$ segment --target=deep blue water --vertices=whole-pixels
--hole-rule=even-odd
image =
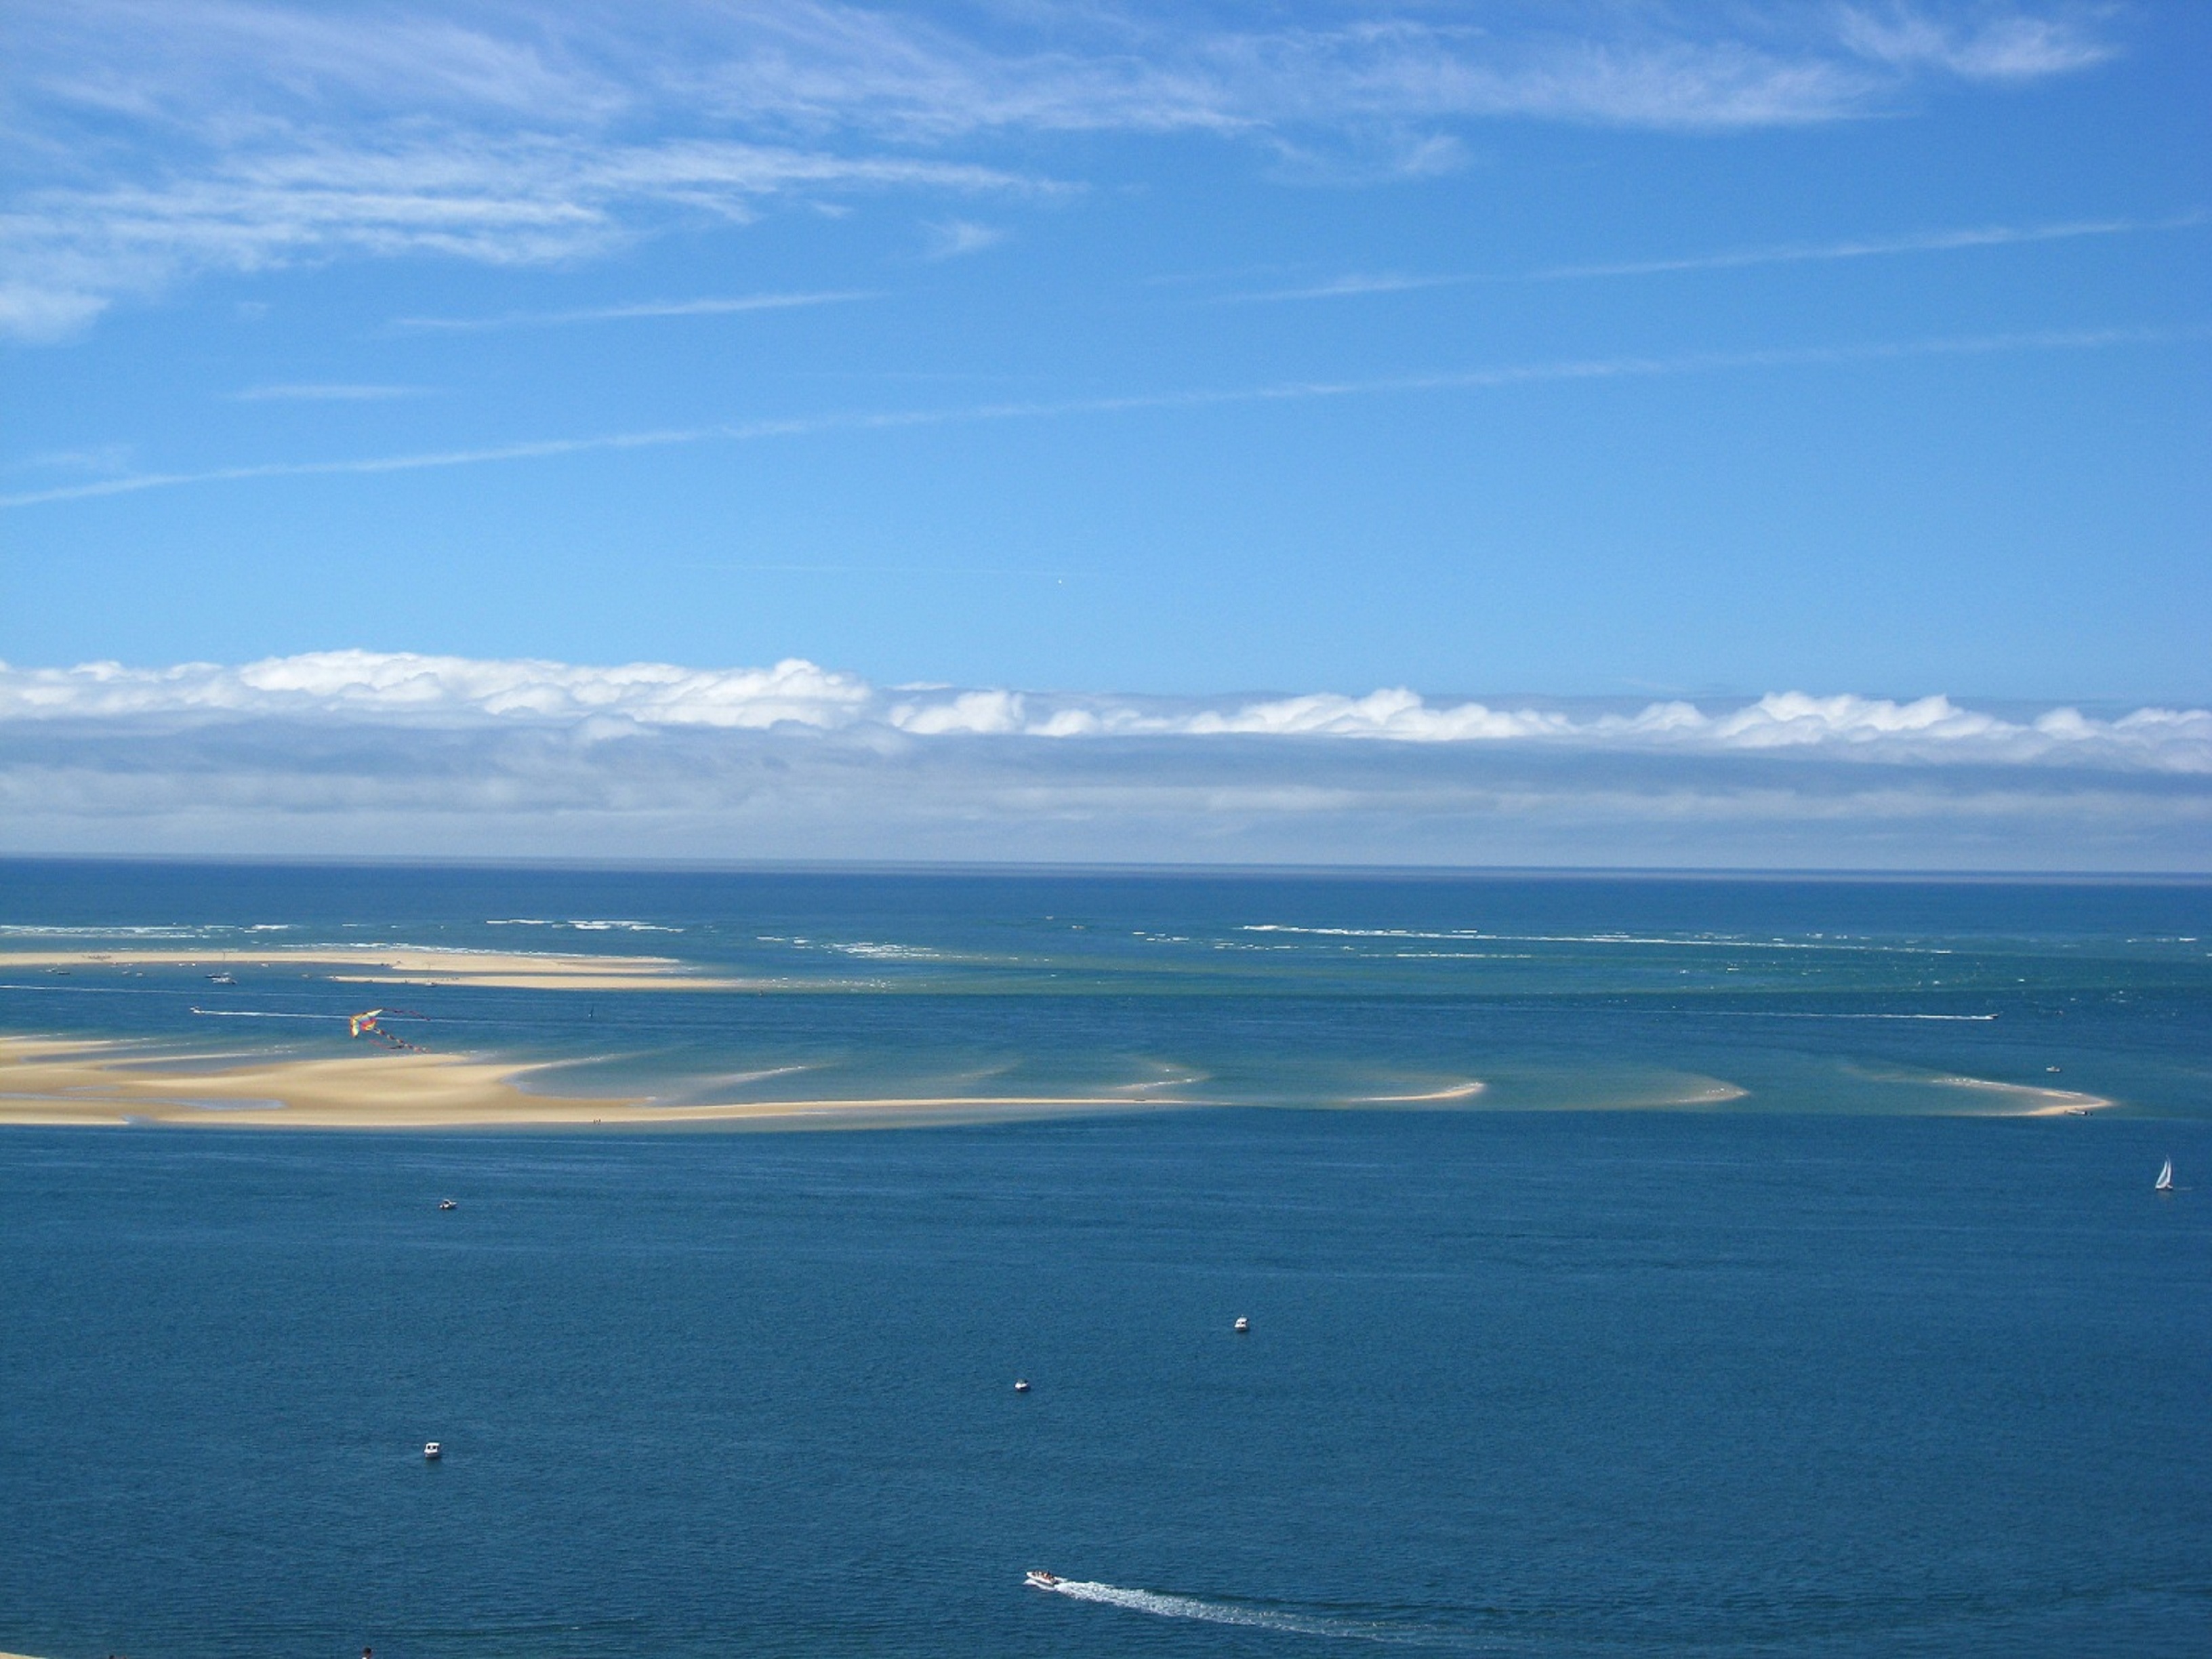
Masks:
[[[36,1654],[331,1655],[933,1654],[1292,1655],[1395,1644],[1498,1654],[2202,1654],[2212,1642],[2212,1233],[2201,1194],[2150,1194],[2156,1158],[2212,1166],[2205,1126],[1888,1118],[1231,1112],[945,1131],[600,1139],[16,1132],[0,1139],[0,1383],[8,1403],[0,1474],[0,1638]],[[1181,1601],[1135,1608],[1024,1591],[1028,1567]]]
[[[2196,1655],[2212,1650],[2212,997],[2203,888],[1850,884],[790,877],[0,865],[0,945],[190,936],[214,948],[256,925],[289,937],[646,949],[781,975],[773,994],[604,1000],[580,1030],[572,994],[440,989],[424,998],[432,1041],[583,1056],[617,1036],[661,1079],[795,1056],[834,1088],[997,1067],[993,1080],[1187,1066],[1224,1099],[1314,1107],[1382,1079],[1479,1075],[1496,1085],[1475,1109],[1284,1109],[1267,1104],[896,1132],[399,1135],[0,1129],[0,1647],[49,1656],[659,1655],[1296,1655],[1381,1650],[1522,1655]],[[263,1028],[191,1007],[335,1015],[356,992],[240,964],[234,990],[195,974],[7,975],[0,1030],[198,1038]],[[1979,1099],[1926,1081],[1946,1074],[2101,1092],[2120,1103],[2088,1119],[1945,1115]],[[1720,1110],[1584,1109],[1664,1096],[1652,1080],[1696,1075],[1746,1089]],[[1080,1582],[1080,1597],[1023,1589],[1030,1566]],[[268,1040],[307,1054],[345,1044],[312,1028]],[[2169,1156],[2186,1190],[2148,1190]]]

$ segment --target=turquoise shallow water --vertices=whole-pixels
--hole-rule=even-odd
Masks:
[[[972,1654],[2199,1654],[2212,1647],[2212,1143],[2201,890],[1732,884],[788,878],[0,866],[0,920],[20,930],[154,928],[486,944],[514,920],[647,922],[685,932],[559,928],[559,948],[645,939],[790,981],[766,995],[608,999],[441,989],[422,1029],[437,1043],[585,1056],[620,1032],[625,1075],[674,1089],[775,1061],[832,1086],[934,1076],[1081,1078],[1176,1066],[1225,1099],[1339,1103],[1382,1079],[1489,1078],[1492,1091],[1448,1108],[1277,1110],[1261,1103],[917,1130],[783,1134],[354,1135],[11,1129],[0,1152],[0,1647],[40,1654],[300,1655]],[[208,1006],[330,1017],[346,989],[236,969],[234,989],[189,975],[8,976],[0,1028],[206,1039]],[[2097,1092],[2121,1103],[2089,1119],[1927,1115],[1984,1097],[1927,1081],[1949,1074]],[[1747,1091],[1699,1110],[1598,1109],[1692,1075]],[[1473,963],[1396,952],[1412,931],[1499,948]],[[1024,1590],[1030,1566],[1076,1581],[1076,1595]],[[298,1051],[345,1047],[306,1021]],[[2166,1157],[2186,1190],[2149,1192]]]
[[[1942,1080],[1964,1079],[2093,1094],[2137,1115],[2199,1115],[2212,1108],[2212,886],[1484,878],[773,874],[115,866],[0,863],[0,951],[138,946],[206,952],[200,969],[0,970],[0,1031],[69,1031],[309,1054],[346,1051],[344,1013],[399,996],[428,1019],[404,1029],[426,1047],[569,1062],[534,1076],[532,1087],[583,1093],[648,1092],[666,1102],[923,1095],[1121,1094],[1235,1104],[1338,1104],[1487,1085],[1465,1104],[1496,1109],[1707,1104],[1742,1111],[1938,1112],[2015,1109],[2031,1101]],[[274,945],[388,944],[508,951],[662,954],[768,988],[761,994],[582,994],[447,987],[371,990],[262,963]]]

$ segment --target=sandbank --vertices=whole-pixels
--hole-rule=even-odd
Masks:
[[[1480,1080],[1469,1079],[1460,1083],[1424,1092],[1374,1095],[1356,1097],[1356,1104],[1405,1104],[1465,1100],[1474,1098],[1485,1092],[1489,1085]]]
[[[517,1081],[544,1064],[386,1048],[325,1057],[248,1057],[240,1064],[210,1064],[207,1054],[131,1042],[0,1036],[0,1125],[108,1127],[147,1123],[210,1128],[390,1130],[605,1127],[706,1124],[773,1127],[805,1124],[944,1122],[1158,1108],[1191,1103],[1132,1092],[1079,1097],[1024,1096],[819,1098],[670,1105],[643,1097],[564,1097],[527,1093]]]
[[[119,949],[110,951],[42,951],[0,952],[0,974],[21,969],[189,968],[238,972],[325,970],[314,976],[344,982],[422,985],[461,984],[501,988],[607,992],[631,990],[738,991],[767,989],[782,981],[699,975],[675,958],[644,956],[564,955],[420,947],[321,945],[241,951],[232,950]]]
[[[1938,1086],[1984,1092],[2010,1099],[2012,1109],[1996,1109],[1987,1115],[1994,1115],[2040,1117],[2086,1115],[2117,1105],[2117,1101],[2089,1093],[1954,1075],[1928,1079]]]

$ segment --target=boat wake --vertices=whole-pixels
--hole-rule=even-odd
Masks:
[[[1100,1583],[1061,1579],[1048,1586],[1053,1592],[1082,1601],[1102,1603],[1152,1615],[1273,1630],[1289,1633],[1406,1645],[1429,1645],[1456,1639],[1452,1632],[1387,1622],[1343,1618],[1305,1612],[1115,1586]]]

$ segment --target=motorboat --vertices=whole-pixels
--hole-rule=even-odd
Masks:
[[[237,981],[234,976],[228,973],[225,972],[206,975],[210,983],[221,985],[235,985]]]
[[[1025,1393],[1030,1391],[1030,1383],[1024,1378],[1018,1378],[1013,1384],[1014,1391],[1018,1393]]]
[[[440,1200],[437,1206],[441,1212],[451,1212],[458,1208],[456,1201],[449,1198],[444,1198]]]
[[[1249,1334],[1250,1327],[1249,1318],[1238,1316],[1234,1321],[1233,1330],[1237,1334]]]
[[[1044,1590],[1057,1590],[1064,1581],[1057,1576],[1041,1570],[1031,1570],[1025,1574],[1024,1586]]]
[[[442,1448],[441,1443],[430,1440],[424,1444],[422,1455],[427,1462],[437,1462],[442,1458]]]

